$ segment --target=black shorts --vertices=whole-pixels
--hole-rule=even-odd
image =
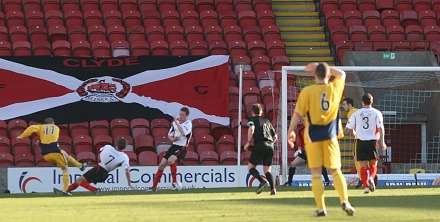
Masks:
[[[182,146],[174,145],[172,145],[163,157],[163,158],[169,160],[167,159],[173,155],[175,155],[178,159],[179,160],[183,160],[185,158],[186,154],[186,147]]]
[[[251,154],[249,162],[254,165],[258,165],[261,164],[264,166],[271,166],[272,164],[273,157],[274,153],[273,143],[269,142],[264,142],[266,143],[261,143],[255,144]]]
[[[379,158],[378,157],[378,153],[376,148],[377,142],[377,140],[361,141],[363,140],[356,140],[356,148],[357,160],[360,161],[368,161]]]
[[[106,182],[105,181],[108,177],[108,173],[105,169],[98,165],[88,171],[83,175],[89,183],[94,183],[94,184],[102,182]]]

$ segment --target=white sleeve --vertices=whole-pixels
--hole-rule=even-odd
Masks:
[[[382,129],[384,128],[383,117],[382,113],[379,111],[378,110],[378,114],[376,120],[377,128],[382,128]]]
[[[129,163],[129,159],[127,155],[125,153],[124,155],[124,159],[122,165],[124,168],[125,169],[129,169],[130,165]]]
[[[184,132],[185,136],[190,134],[192,130],[192,123],[193,122],[189,121],[185,124],[181,125]]]
[[[346,128],[350,129],[354,129],[356,124],[356,120],[355,115],[354,113],[353,116],[352,114],[346,125]]]

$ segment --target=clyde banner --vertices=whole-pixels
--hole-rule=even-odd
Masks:
[[[107,58],[55,57],[6,57],[0,58],[0,120],[7,120],[18,118],[28,121],[40,122],[47,117],[53,117],[60,124],[119,118],[131,119],[136,118],[145,118],[149,120],[156,118],[163,118],[167,115],[175,116],[183,105],[190,108],[190,119],[203,118],[215,123],[229,125],[229,95],[228,81],[229,75],[228,56],[217,55],[211,56],[170,57],[152,56]]]

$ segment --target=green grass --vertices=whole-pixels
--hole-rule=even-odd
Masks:
[[[317,218],[311,217],[315,207],[310,188],[287,188],[281,187],[276,196],[270,196],[268,191],[256,196],[254,188],[209,189],[183,190],[179,192],[165,191],[160,191],[156,193],[147,193],[139,191],[117,192],[102,192],[98,197],[90,193],[75,193],[72,197],[56,196],[52,194],[0,194],[0,221],[73,221],[77,222],[86,221],[218,221],[226,222],[233,221],[324,221],[439,221],[440,215],[440,187],[422,188],[411,187],[401,188],[379,188],[375,192],[365,196],[360,189],[349,189],[350,202],[356,207],[357,212],[354,218],[347,216],[340,208],[336,192],[330,187],[326,192],[326,201],[328,214],[327,218]]]

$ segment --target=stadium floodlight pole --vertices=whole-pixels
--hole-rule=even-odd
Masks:
[[[241,143],[242,133],[241,128],[242,128],[241,124],[242,118],[242,110],[243,84],[243,73],[244,65],[242,64],[240,65],[239,74],[240,72],[239,81],[239,95],[238,114],[238,121],[239,125],[238,126],[237,145],[237,166],[240,166],[241,158]]]

